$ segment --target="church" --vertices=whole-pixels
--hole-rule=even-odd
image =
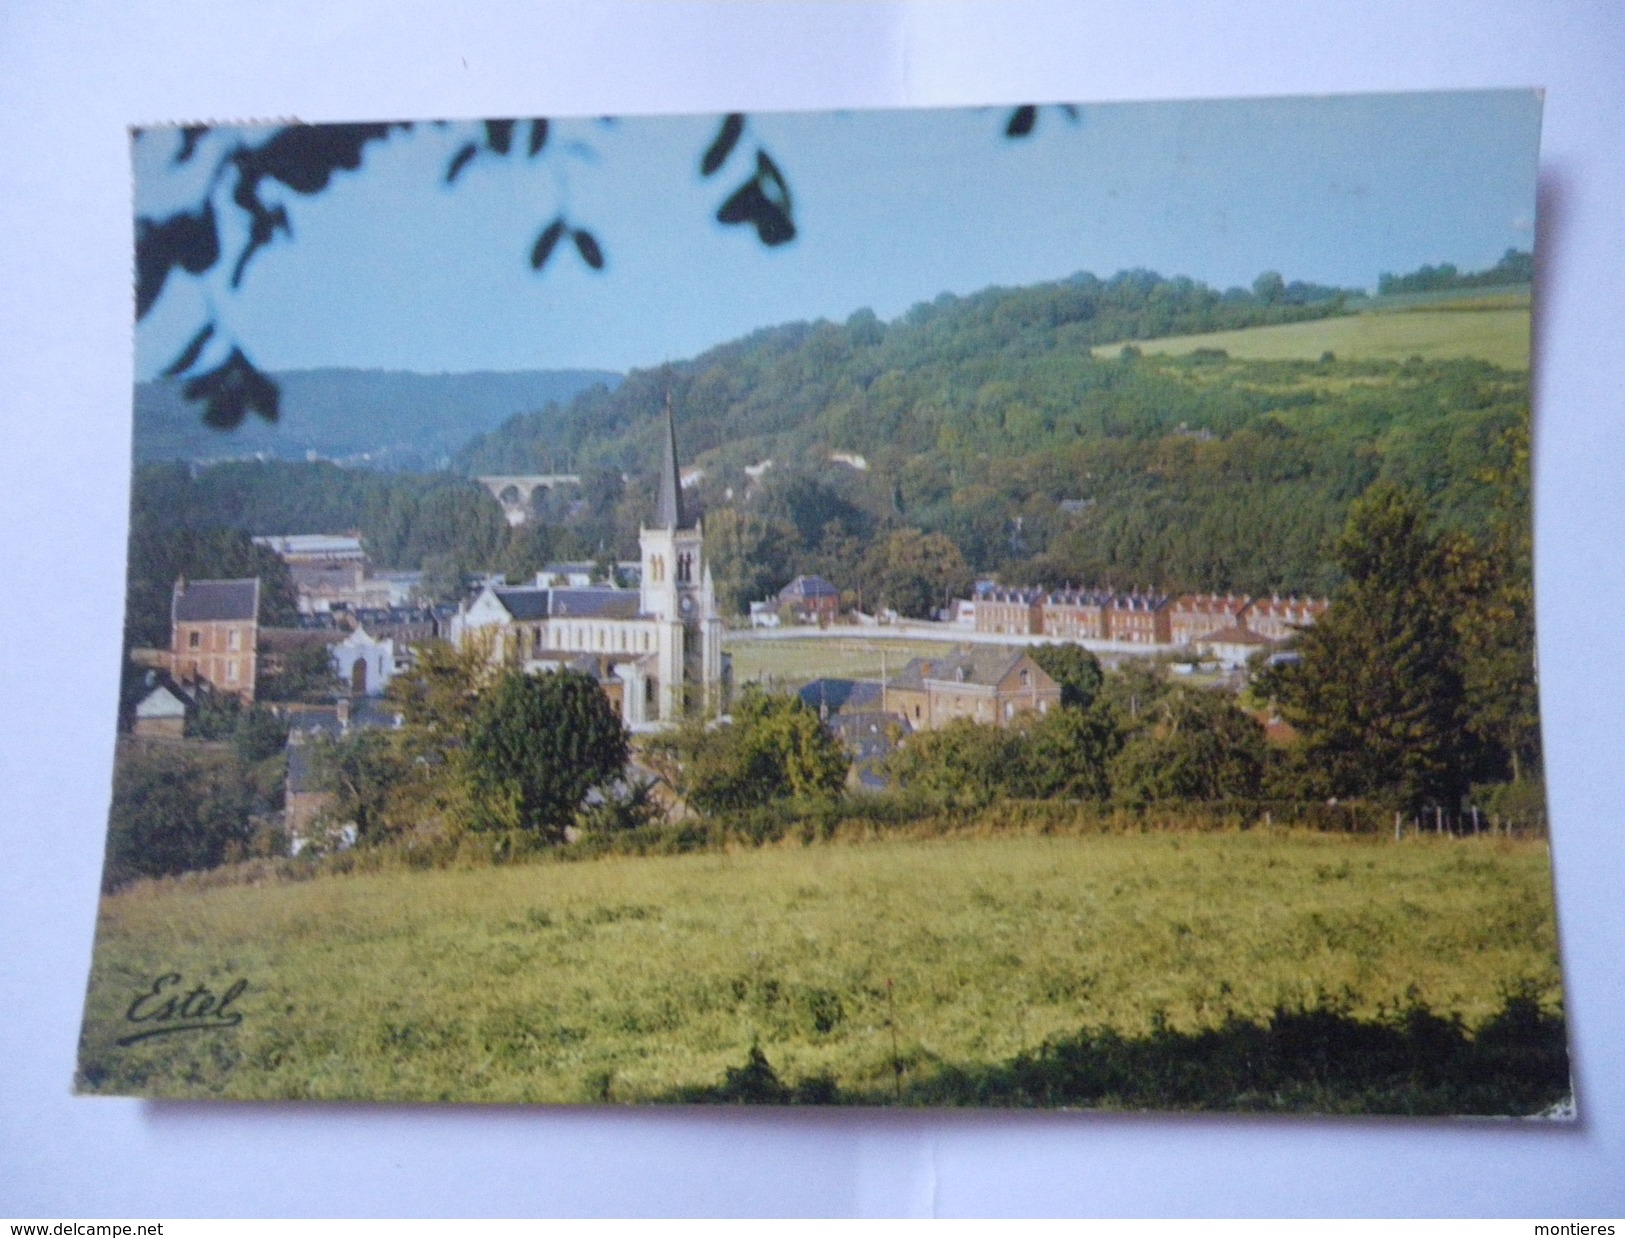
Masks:
[[[636,590],[611,584],[568,587],[488,585],[453,618],[449,635],[460,648],[476,641],[489,641],[493,658],[512,662],[531,674],[570,668],[593,676],[619,710],[624,725],[636,732],[652,731],[692,713],[726,710],[726,660],[721,650],[722,622],[715,604],[712,575],[704,561],[702,524],[685,518],[674,421],[668,397],[663,455],[653,524],[640,530],[640,582]]]

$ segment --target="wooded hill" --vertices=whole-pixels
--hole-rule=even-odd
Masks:
[[[133,502],[136,529],[231,527],[255,534],[361,530],[375,564],[406,568],[433,562],[449,593],[466,572],[501,569],[520,579],[550,557],[631,557],[651,503],[665,393],[670,388],[684,461],[704,470],[689,506],[705,513],[710,555],[724,607],[736,611],[802,572],[818,572],[868,602],[907,593],[916,611],[985,573],[1012,583],[1082,583],[1175,590],[1331,593],[1340,579],[1329,550],[1352,501],[1380,477],[1422,495],[1435,522],[1488,542],[1507,512],[1528,512],[1528,470],[1513,464],[1528,427],[1528,373],[1474,359],[1476,312],[1462,306],[1433,316],[1427,361],[1404,352],[1402,331],[1390,357],[1247,360],[1210,347],[1159,357],[1120,342],[1224,331],[1223,339],[1348,321],[1342,294],[1262,276],[1250,294],[1134,271],[1104,281],[1084,274],[1058,283],[937,298],[886,324],[865,310],[842,322],[769,327],[666,369],[635,371],[616,387],[592,386],[568,401],[512,417],[455,454],[458,473],[542,471],[567,455],[584,479],[579,491],[544,493],[534,522],[510,532],[488,493],[448,473],[420,476],[285,461],[138,469]],[[368,433],[369,413],[357,408],[354,433]],[[1427,315],[1384,315],[1402,325]]]
[[[669,383],[684,456],[705,471],[694,497],[727,535],[711,553],[725,599],[735,605],[799,571],[821,571],[846,589],[863,584],[865,559],[877,535],[906,528],[945,534],[976,573],[998,573],[1008,582],[1082,581],[1181,590],[1330,592],[1338,578],[1327,549],[1354,498],[1380,477],[1420,492],[1442,525],[1484,535],[1499,504],[1524,505],[1527,477],[1511,497],[1498,492],[1528,414],[1528,374],[1464,356],[1444,359],[1245,361],[1202,348],[1178,357],[1140,356],[1131,345],[1103,359],[1090,354],[1101,342],[1273,325],[1345,312],[1341,298],[1293,305],[1283,285],[1223,294],[1187,280],[1134,271],[1105,282],[1086,275],[1049,285],[936,299],[887,324],[862,311],[844,323],[802,323],[766,329],[664,370],[634,371],[616,391],[590,390],[560,409],[517,417],[458,453],[455,466],[471,472],[530,467],[564,446],[590,471],[628,475],[636,484],[657,462],[659,415]],[[632,548],[641,511],[633,500],[594,532],[624,553]]]

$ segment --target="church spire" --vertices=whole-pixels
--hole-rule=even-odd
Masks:
[[[675,437],[675,427],[669,386],[666,393],[666,430],[654,527],[662,529],[674,530],[686,527],[682,501],[682,490]]]

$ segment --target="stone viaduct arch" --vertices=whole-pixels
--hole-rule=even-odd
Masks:
[[[523,523],[529,518],[536,489],[552,489],[561,485],[580,484],[580,474],[555,473],[526,475],[482,475],[474,479],[488,490],[502,506],[509,523],[515,525]]]

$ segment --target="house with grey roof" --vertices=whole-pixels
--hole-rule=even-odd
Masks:
[[[257,647],[260,586],[258,578],[188,581],[184,576],[177,579],[172,592],[172,627],[169,672],[183,685],[206,683],[216,691],[235,695],[246,705],[253,702],[257,670]]]
[[[139,737],[179,739],[184,737],[187,721],[195,714],[196,702],[193,693],[178,683],[168,674],[160,670],[148,670],[145,674],[142,693],[134,707],[132,733]]]
[[[840,607],[840,591],[823,577],[815,575],[798,575],[777,594],[780,609],[788,609],[797,623],[827,625],[837,617]]]
[[[1026,711],[1044,714],[1060,705],[1061,688],[1026,651],[980,644],[942,656],[912,659],[885,687],[887,708],[901,714],[913,730],[937,729],[957,719],[1004,726]]]

